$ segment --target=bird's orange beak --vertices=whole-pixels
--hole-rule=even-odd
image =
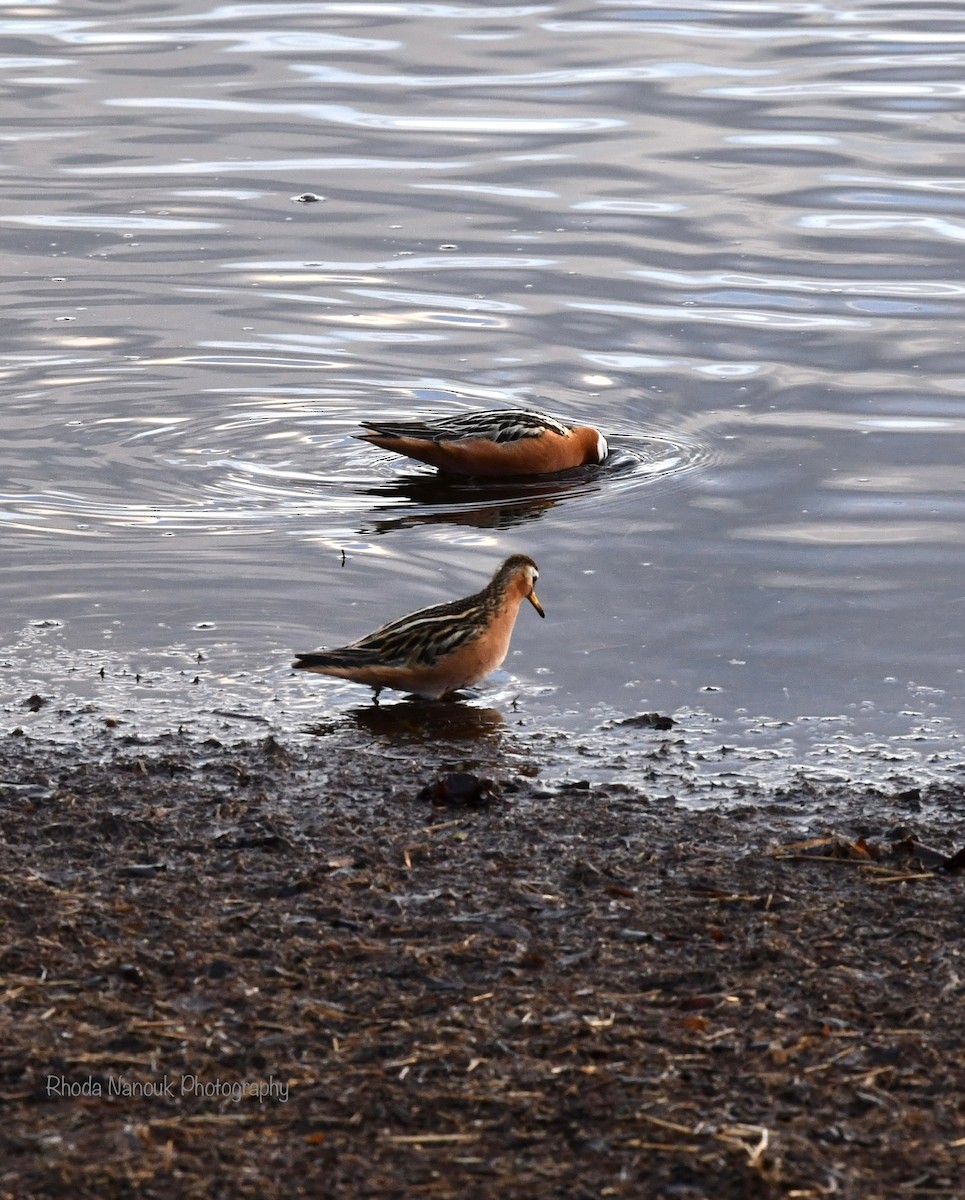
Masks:
[[[536,595],[535,590],[533,590],[528,594],[527,598],[539,614],[541,618],[545,618],[545,613]]]

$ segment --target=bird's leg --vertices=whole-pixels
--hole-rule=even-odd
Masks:
[[[380,706],[379,697],[381,691],[383,690],[382,687],[375,686],[373,689],[373,706]]]

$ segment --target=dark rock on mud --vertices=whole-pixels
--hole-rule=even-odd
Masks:
[[[501,789],[490,779],[482,779],[469,772],[453,772],[422,788],[418,794],[417,799],[430,802],[438,806],[458,807],[462,806],[474,808],[485,807],[501,798]]]

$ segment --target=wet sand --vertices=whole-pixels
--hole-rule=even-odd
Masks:
[[[317,739],[145,737],[118,728],[69,746],[10,732],[0,740],[4,1142],[0,1192],[17,1196],[660,1197],[958,1197],[965,1144],[965,1004],[961,792],[952,786],[824,788],[804,782],[697,813],[674,804],[672,765],[661,767],[652,789],[546,781],[544,765],[510,740],[383,745],[357,730],[332,727]]]

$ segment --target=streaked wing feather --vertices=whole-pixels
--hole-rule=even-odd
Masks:
[[[491,611],[481,593],[468,598],[430,607],[410,614],[375,631],[352,644],[352,649],[373,652],[381,663],[431,665],[478,635],[485,629]]]
[[[522,410],[504,411],[479,410],[431,421],[421,422],[385,422],[363,421],[363,427],[387,437],[414,438],[436,442],[482,439],[501,444],[539,436],[548,430],[565,437],[570,433],[570,427],[550,416],[534,411]]]

